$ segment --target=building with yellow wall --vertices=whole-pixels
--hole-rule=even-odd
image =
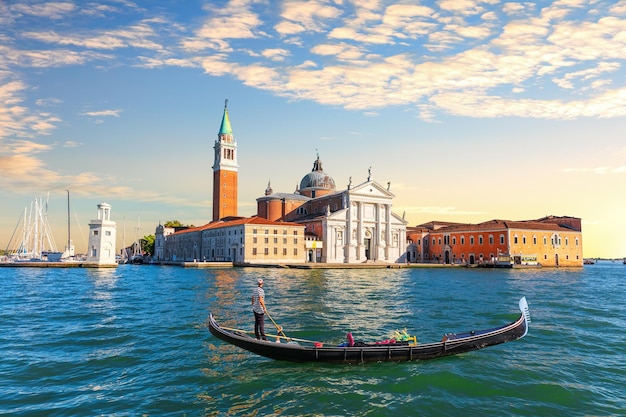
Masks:
[[[524,221],[492,220],[477,224],[467,224],[443,222],[429,222],[407,230],[409,241],[406,260],[413,262],[477,265],[539,265],[549,267],[583,267],[581,219],[567,216],[547,216],[541,219]]]

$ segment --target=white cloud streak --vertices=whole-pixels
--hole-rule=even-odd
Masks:
[[[93,111],[83,112],[82,115],[94,117],[120,117],[120,112],[121,114],[122,110],[118,109],[113,110],[112,108],[111,110],[107,110]]]

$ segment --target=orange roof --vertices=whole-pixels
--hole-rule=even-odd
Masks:
[[[237,218],[232,220],[211,222],[202,226],[182,230],[173,234],[174,235],[180,235],[186,233],[229,227],[248,224],[253,225],[278,226],[297,226],[304,227],[304,225],[298,223],[277,221],[271,221],[261,217],[256,216],[252,217]]]
[[[434,232],[458,232],[467,231],[494,230],[516,229],[535,230],[571,231],[572,229],[553,223],[547,223],[535,220],[521,221],[502,220],[496,219],[477,224],[457,224],[441,228]]]

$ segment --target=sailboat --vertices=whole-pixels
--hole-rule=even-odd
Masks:
[[[139,237],[140,229],[141,231],[140,224],[140,218],[138,215],[138,221],[136,231],[136,239],[134,243],[133,241],[132,248],[132,254],[129,259],[129,263],[134,264],[143,264],[144,259],[143,254],[141,247],[141,243]]]
[[[68,188],[67,193],[67,211],[68,219],[67,217],[68,238],[67,245],[63,254],[61,258],[63,260],[73,260],[75,256],[75,248],[71,239],[70,214],[70,194]]]
[[[31,203],[30,208],[26,207],[23,214],[20,218],[7,247],[7,252],[9,252],[9,260],[14,261],[59,261],[63,254],[57,250],[56,245],[48,220],[47,212],[48,210],[48,197],[46,197],[45,202],[43,198],[36,198]],[[14,247],[9,251],[11,244],[19,226],[22,222],[21,239],[15,241]]]
[[[39,261],[57,262],[72,259],[74,256],[74,247],[70,237],[70,222],[69,189],[68,192],[68,244],[63,252],[58,251],[51,229],[48,219],[48,206],[49,194],[45,199],[36,197],[31,203],[30,207],[25,207],[24,211],[19,220],[8,244],[6,252],[9,253],[7,260],[12,262]],[[22,224],[22,229],[20,234],[21,238],[15,240],[13,248],[9,250],[13,242],[20,224]]]

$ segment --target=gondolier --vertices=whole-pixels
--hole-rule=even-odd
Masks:
[[[263,288],[263,279],[258,279],[257,286],[254,290],[251,298],[252,308],[254,314],[255,320],[255,335],[257,339],[267,340],[265,333],[264,326],[264,314],[266,310],[264,299],[265,295]]]

